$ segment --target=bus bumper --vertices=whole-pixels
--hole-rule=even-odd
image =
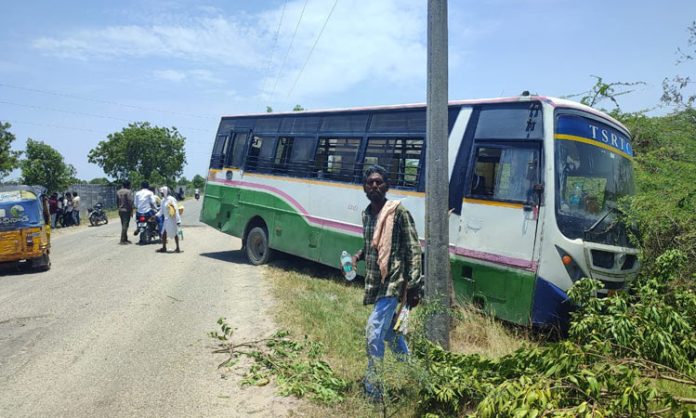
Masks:
[[[562,329],[567,329],[569,325],[570,315],[572,308],[572,303],[565,292],[550,282],[540,277],[537,277],[535,286],[534,297],[531,315],[532,324],[536,326],[558,326]]]

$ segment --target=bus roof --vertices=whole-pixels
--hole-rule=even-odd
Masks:
[[[547,96],[533,95],[528,95],[524,96],[514,96],[498,98],[471,99],[463,100],[449,100],[448,106],[460,106],[497,103],[513,103],[533,101],[541,101],[553,107],[557,107],[570,108],[594,114],[610,121],[623,129],[627,132],[630,132],[623,124],[607,114],[591,107],[580,103],[565,99]],[[334,113],[388,110],[405,109],[414,109],[426,107],[426,103],[412,103],[408,104],[387,105],[346,108],[323,109],[270,113],[254,113],[222,116],[223,119],[229,118],[258,117],[295,116],[302,115],[314,115]]]

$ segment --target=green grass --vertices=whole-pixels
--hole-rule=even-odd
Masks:
[[[363,287],[361,282],[349,283],[343,280],[339,271],[297,258],[286,256],[272,265],[264,267],[264,275],[271,285],[272,293],[277,303],[275,319],[280,328],[289,330],[293,338],[300,339],[305,337],[324,343],[326,350],[325,359],[339,376],[351,384],[345,400],[340,404],[330,407],[308,404],[299,411],[303,416],[320,417],[367,417],[389,415],[402,417],[417,416],[415,387],[406,387],[419,378],[417,368],[410,368],[394,361],[389,353],[385,358],[385,379],[402,400],[381,407],[370,404],[362,395],[361,381],[364,375],[367,360],[365,350],[365,324],[373,306],[362,306]],[[489,317],[481,316],[476,310],[464,308],[455,323],[451,335],[451,350],[456,352],[477,353],[494,358],[510,353],[528,342],[525,331],[508,327]]]

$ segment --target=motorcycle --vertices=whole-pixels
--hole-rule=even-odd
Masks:
[[[155,240],[159,240],[160,238],[159,226],[155,216],[149,216],[146,214],[137,214],[136,235],[139,235],[139,244],[142,245],[148,244]]]
[[[195,193],[195,199],[198,200],[199,200],[200,196],[200,193]]]
[[[90,224],[93,226],[97,226],[101,223],[108,224],[108,219],[106,214],[101,203],[97,203],[93,208],[88,208],[89,218]]]

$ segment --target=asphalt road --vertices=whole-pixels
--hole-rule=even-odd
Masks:
[[[207,333],[218,328],[216,320],[224,315],[235,328],[237,341],[270,335],[275,329],[270,317],[273,304],[259,269],[247,264],[237,239],[214,230],[198,222],[200,202],[186,200],[183,218],[184,238],[181,254],[155,252],[159,244],[119,246],[120,224],[115,218],[106,226],[71,228],[55,232],[52,244],[52,269],[42,273],[0,272],[0,417],[209,417],[285,416],[296,401],[275,396],[273,386],[243,389],[237,384],[241,373],[223,376],[216,367],[225,357],[211,354],[213,343]]]

